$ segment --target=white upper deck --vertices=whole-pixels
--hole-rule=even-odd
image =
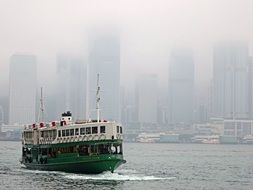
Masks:
[[[25,126],[25,129],[23,135],[23,144],[48,144],[65,143],[74,142],[87,141],[106,140],[123,139],[122,130],[122,126],[116,122],[104,121],[99,122],[93,121],[71,122],[73,121],[65,122],[59,121],[61,122],[42,123]]]

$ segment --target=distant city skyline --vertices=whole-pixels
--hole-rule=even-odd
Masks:
[[[252,60],[249,53],[247,44],[243,42],[222,42],[214,44],[213,60],[214,68],[213,75],[213,79],[210,83],[210,91],[207,93],[211,99],[206,98],[205,102],[198,100],[196,95],[197,91],[195,84],[194,52],[188,48],[175,48],[170,54],[167,68],[169,72],[167,77],[168,83],[167,93],[159,88],[159,75],[155,74],[142,74],[137,77],[138,84],[135,89],[124,88],[124,110],[120,109],[123,106],[120,100],[120,42],[117,32],[115,36],[106,34],[101,35],[93,35],[94,39],[90,41],[90,53],[86,65],[84,57],[77,57],[66,54],[59,54],[55,55],[58,61],[58,65],[56,75],[57,82],[53,83],[55,92],[46,98],[48,105],[46,105],[48,118],[53,119],[57,119],[60,113],[68,110],[72,112],[75,119],[95,118],[95,96],[96,78],[98,73],[100,74],[102,109],[102,118],[128,122],[135,122],[144,123],[145,117],[148,123],[152,123],[156,120],[156,124],[160,123],[169,122],[165,125],[175,125],[178,123],[193,124],[195,122],[205,122],[212,117],[228,119],[234,117],[240,119],[248,119],[252,118],[252,81]],[[224,100],[214,94],[214,90],[222,94],[217,85],[223,85],[222,89],[227,89],[227,96]],[[226,103],[220,112],[214,112],[215,103],[221,107],[223,101]],[[150,107],[147,102],[156,102],[152,108],[147,109],[142,106]],[[152,93],[144,93],[148,88],[155,89],[151,99]],[[240,72],[233,78],[231,74],[232,70]],[[11,115],[11,111],[6,114],[6,104],[3,108],[6,116]],[[151,83],[150,76],[155,76],[155,83]],[[135,103],[131,99],[131,94],[135,94]],[[148,116],[148,111],[153,113],[154,117]],[[38,110],[38,103],[35,112],[35,120]],[[36,92],[40,86],[36,82]],[[235,91],[236,95],[231,95],[230,91]],[[233,80],[233,85],[239,85],[236,88],[231,85]],[[122,113],[125,118],[120,119]],[[167,99],[168,105],[163,101]],[[238,109],[233,112],[232,108]],[[38,96],[35,100],[38,102]],[[233,96],[237,97],[236,101]],[[234,101],[236,105],[232,105]]]
[[[253,4],[252,0],[244,0],[243,2],[238,0],[210,0],[202,1],[190,0],[166,1],[162,0],[136,1],[120,1],[110,0],[101,2],[93,1],[87,1],[77,0],[74,4],[66,0],[52,2],[47,0],[37,2],[28,0],[22,1],[14,0],[4,2],[0,12],[1,34],[0,38],[1,42],[0,65],[1,70],[0,81],[0,86],[2,90],[0,96],[8,96],[8,59],[13,53],[26,52],[37,55],[38,73],[38,78],[42,86],[49,85],[54,78],[56,67],[56,59],[55,55],[59,52],[65,52],[68,54],[78,54],[86,57],[88,53],[88,31],[95,25],[118,25],[121,32],[121,84],[125,86],[134,84],[134,80],[127,78],[129,74],[136,76],[142,72],[159,74],[159,85],[163,87],[167,87],[167,61],[171,50],[176,47],[187,47],[193,49],[195,57],[195,69],[196,86],[199,91],[198,96],[205,101],[206,94],[208,83],[212,76],[212,47],[215,42],[220,41],[245,41],[249,43],[249,51],[252,55],[253,45],[253,24],[251,20],[253,14],[251,8]],[[40,14],[44,12],[48,13],[46,17]]]

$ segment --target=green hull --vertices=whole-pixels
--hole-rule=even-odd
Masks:
[[[87,153],[83,155],[79,152],[65,153],[58,153],[53,156],[49,156],[49,154],[43,156],[40,152],[42,148],[47,149],[52,149],[65,147],[72,147],[84,145],[89,146],[98,147],[99,144],[108,144],[112,143],[121,144],[121,142],[113,141],[101,141],[96,143],[92,142],[74,143],[48,145],[30,146],[31,145],[25,146],[31,148],[31,155],[26,157],[31,159],[26,159],[23,156],[22,164],[24,164],[27,169],[39,170],[56,171],[61,171],[75,173],[79,173],[96,174],[101,173],[105,171],[109,171],[112,172],[122,164],[126,162],[123,158],[123,155],[118,153],[116,154],[99,152],[96,148],[95,152],[88,154]]]
[[[99,156],[88,159],[77,159],[74,161],[56,163],[42,164],[24,163],[27,169],[39,170],[56,171],[61,171],[75,173],[79,173],[96,174],[101,173],[105,171],[109,171],[112,172],[122,164],[126,162],[123,159],[113,155],[109,155],[107,156],[103,155],[101,159],[100,157],[102,156]]]

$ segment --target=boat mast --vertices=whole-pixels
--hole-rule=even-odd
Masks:
[[[43,87],[41,87],[40,96],[40,109],[38,118],[38,122],[43,122],[44,120],[44,108],[43,93]]]
[[[97,85],[96,100],[96,105],[97,117],[97,121],[99,124],[100,116],[100,104],[99,106],[100,100],[100,93],[99,78],[99,74],[97,74]]]

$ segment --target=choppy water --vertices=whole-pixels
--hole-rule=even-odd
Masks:
[[[140,144],[130,143],[124,145],[124,152],[127,163],[119,168],[115,173],[105,173],[97,175],[84,175],[59,172],[33,171],[22,168],[18,161],[21,155],[21,143],[17,142],[0,142],[0,190],[23,189],[45,189],[49,190],[54,189],[97,189],[101,190],[110,189],[110,190],[117,189],[158,189],[229,189],[244,189],[253,190],[253,146],[247,145],[208,145],[186,144]]]

